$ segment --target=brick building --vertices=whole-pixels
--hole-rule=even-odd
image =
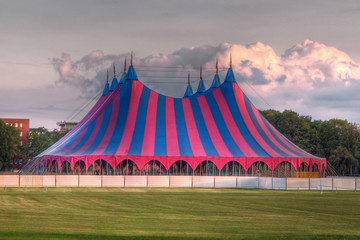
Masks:
[[[27,134],[29,131],[30,130],[29,125],[29,119],[26,119],[0,118],[5,124],[14,126],[18,131],[19,129],[19,135],[21,142],[22,145],[25,145],[27,142]],[[26,163],[26,159],[25,159],[21,156],[16,156],[13,160],[12,158],[12,163],[14,171],[18,170],[16,169],[21,169],[22,166]]]
[[[27,139],[26,138],[27,134],[29,131],[29,119],[20,119],[4,118],[0,118],[5,124],[14,126],[16,129],[20,131],[19,134],[19,136],[21,140],[21,144],[23,145],[27,143]]]

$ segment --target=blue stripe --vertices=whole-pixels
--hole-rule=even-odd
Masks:
[[[202,144],[207,155],[208,156],[219,156],[212,142],[202,115],[200,107],[198,101],[196,97],[191,97],[190,100],[191,106],[193,111],[194,117],[199,134]]]
[[[260,145],[254,138],[247,127],[242,116],[237,103],[236,100],[232,83],[224,83],[220,85],[220,89],[228,104],[228,106],[232,114],[234,120],[240,132],[247,143],[251,148],[257,155],[259,157],[271,157]]]
[[[112,101],[106,106],[102,123],[98,133],[94,140],[88,149],[81,154],[81,156],[88,155],[94,152],[100,143],[104,136],[109,123],[110,118],[112,110],[113,101]]]
[[[306,152],[297,146],[293,143],[291,142],[286,138],[277,130],[274,131],[277,131],[283,138],[283,139],[295,148],[302,152],[300,153],[299,153],[292,149],[283,142],[272,129],[269,124],[269,123],[264,117],[261,113],[259,113],[263,122],[273,137],[284,147],[288,150],[294,153],[295,155],[303,157],[310,157],[307,155],[301,155],[305,153],[305,154],[308,152]]]
[[[133,135],[131,144],[129,150],[128,155],[132,155],[139,156],[141,155],[142,146],[144,135],[146,120],[148,106],[150,94],[150,89],[144,86],[140,98],[139,105],[136,122]]]
[[[294,157],[284,152],[280,149],[271,141],[263,130],[258,122],[251,106],[251,103],[245,94],[244,95],[244,99],[246,107],[252,122],[260,135],[265,142],[275,151],[280,155],[283,157]]]
[[[212,93],[208,94],[204,94],[207,101],[213,117],[220,134],[226,146],[232,155],[232,156],[237,157],[243,157],[245,156],[241,151],[235,142],[230,133],[227,127],[219,108],[217,103]]]
[[[62,147],[61,148],[61,149],[56,151],[56,152],[52,153],[56,155],[57,153],[61,152],[66,149],[76,140],[79,135],[84,129],[83,127],[82,129],[70,137],[69,140],[68,140],[64,142],[58,146],[56,148]],[[62,144],[65,144],[63,147]],[[57,149],[55,149],[54,150],[50,150],[53,151]],[[70,142],[67,142],[68,141]]]
[[[182,100],[178,98],[174,99],[174,108],[175,112],[176,126],[178,141],[179,146],[180,156],[193,156],[193,154],[190,143],[186,126],[182,101]]]
[[[167,155],[166,136],[166,118],[165,113],[166,97],[162,95],[159,94],[158,99],[157,108],[156,125],[155,140],[155,144],[154,155],[157,156],[165,156]]]
[[[126,81],[122,88],[120,90],[120,99],[119,112],[115,128],[113,134],[109,143],[102,155],[114,155],[116,152],[118,148],[122,138],[125,127],[126,122],[130,103],[132,87],[132,81]]]
[[[88,126],[88,128],[86,132],[81,140],[76,146],[76,147],[62,155],[70,155],[78,150],[83,146],[90,136],[94,128],[96,121],[97,118],[93,120]]]

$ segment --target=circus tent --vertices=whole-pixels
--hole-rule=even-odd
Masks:
[[[255,162],[260,162],[273,172],[279,164],[286,162],[297,172],[302,164],[306,164],[311,170],[316,164],[318,172],[326,168],[326,160],[312,155],[304,151],[286,138],[269,123],[253,105],[237,84],[231,65],[222,84],[217,71],[209,89],[205,89],[203,79],[200,80],[198,89],[194,94],[189,82],[183,98],[174,98],[160,94],[144,85],[138,78],[134,66],[131,64],[118,80],[115,76],[111,83],[106,83],[102,95],[93,107],[77,125],[61,139],[27,164],[22,170],[21,174],[43,174],[56,166],[60,172],[62,166],[66,164],[73,170],[78,166],[84,168],[86,172],[95,162],[100,160],[110,168],[113,175],[119,167],[124,166],[124,161],[133,163],[132,169],[137,169],[137,174],[141,174],[150,162],[156,162],[163,169],[162,174],[167,174],[178,162],[182,162],[192,173],[205,162],[214,165],[212,174],[216,174],[231,162],[246,172]]]

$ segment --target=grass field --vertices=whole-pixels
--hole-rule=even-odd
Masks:
[[[63,189],[10,189],[0,189],[0,239],[163,239],[167,238],[172,239],[360,239],[360,192],[324,192],[324,193],[304,191],[245,190],[161,189],[146,190],[142,189],[89,189],[83,188]]]

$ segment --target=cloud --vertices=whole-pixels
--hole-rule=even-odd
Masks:
[[[83,57],[79,60],[72,60],[72,59],[70,54],[64,53],[59,57],[55,57],[51,59],[52,64],[59,77],[55,84],[60,85],[69,85],[78,88],[82,90],[82,97],[90,98],[100,90],[103,86],[106,81],[106,73],[109,68],[112,71],[112,64],[118,65],[123,61],[125,54],[113,55],[106,55],[100,50],[96,50]],[[110,81],[112,78],[112,72],[109,72],[109,77]]]
[[[341,113],[345,108],[349,111],[360,109],[358,93],[360,89],[360,66],[345,53],[333,47],[310,40],[306,40],[285,50],[283,54],[277,54],[272,47],[259,42],[247,45],[223,43],[216,46],[204,46],[180,49],[170,54],[166,55],[156,53],[143,58],[134,58],[134,64],[141,81],[154,90],[169,96],[181,97],[185,91],[187,79],[187,71],[191,71],[192,86],[195,91],[199,80],[198,69],[202,63],[204,70],[205,85],[209,87],[215,71],[215,62],[218,58],[222,80],[229,65],[229,57],[231,52],[233,68],[238,82],[245,92],[254,102],[257,107],[265,109],[271,107],[278,109],[292,109],[304,114],[312,114],[317,118],[335,117],[326,115],[328,109],[332,114]],[[118,66],[123,64],[125,54],[129,57],[129,53],[123,53],[112,55],[105,54],[100,50],[96,50],[78,60],[72,60],[69,54],[63,53],[61,57],[52,59],[53,67],[59,75],[58,84],[70,85],[80,88],[84,97],[91,97],[102,89],[105,82],[106,70],[111,68],[113,62]],[[318,111],[324,115],[319,116]],[[354,120],[360,122],[360,118]]]

